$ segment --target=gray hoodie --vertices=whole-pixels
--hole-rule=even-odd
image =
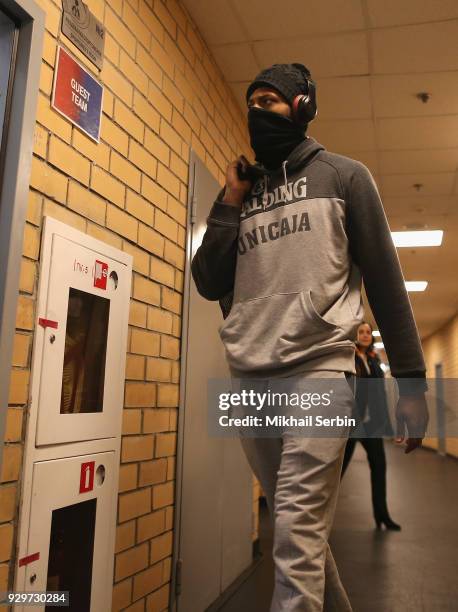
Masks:
[[[383,339],[393,375],[398,378],[417,378],[416,390],[425,389],[425,367],[420,342],[394,244],[375,183],[368,169],[360,162],[327,151],[310,136],[295,148],[279,169],[256,181],[241,209],[221,202],[224,190],[220,193],[209,214],[204,238],[192,261],[192,272],[199,293],[207,299],[220,301],[226,317],[219,330],[233,377],[265,378],[291,376],[310,370],[327,370],[355,372],[355,340],[358,326],[363,319],[361,288],[363,278],[367,296]]]

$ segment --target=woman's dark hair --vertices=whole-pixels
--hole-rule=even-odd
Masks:
[[[368,354],[372,357],[377,357],[377,356],[374,349],[374,344],[375,340],[373,334],[373,328],[371,324],[367,321],[362,321],[358,326],[358,331],[361,326],[364,325],[368,325],[371,331],[371,336],[372,340],[370,345],[369,346],[366,350],[366,354]],[[356,344],[358,344],[358,342],[356,339]]]

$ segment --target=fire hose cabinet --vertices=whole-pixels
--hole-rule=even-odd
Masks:
[[[29,554],[18,562],[28,562],[25,568],[26,582],[37,592],[65,591],[69,593],[69,609],[75,611],[110,610],[111,589],[107,581],[109,565],[109,543],[113,535],[114,524],[107,520],[111,513],[115,491],[114,472],[114,452],[93,455],[37,462],[33,465],[32,504],[29,531]]]
[[[43,290],[39,297],[39,332],[43,337],[39,397],[39,411],[36,432],[36,446],[101,438],[114,437],[117,433],[120,411],[119,383],[125,381],[123,368],[126,347],[121,345],[123,338],[122,329],[127,327],[128,308],[130,295],[131,273],[126,263],[119,261],[120,257],[129,258],[125,253],[119,252],[116,260],[109,246],[91,248],[92,240],[82,233],[79,243],[60,233],[46,231],[42,267]]]
[[[32,364],[31,386],[26,436],[15,585],[16,591],[70,591],[70,612],[97,612],[111,609],[116,517],[125,372],[132,271],[132,259],[130,255],[49,217],[45,217],[41,251],[40,274]],[[45,604],[34,609],[48,610]],[[17,604],[15,611],[25,609]]]

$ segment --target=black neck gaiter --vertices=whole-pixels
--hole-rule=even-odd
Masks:
[[[292,151],[297,146],[305,139],[305,126],[301,126],[295,123],[292,119],[271,111],[257,108],[251,108],[248,112],[248,127],[250,138],[251,146],[255,154],[255,159],[268,169],[273,170],[279,167]]]

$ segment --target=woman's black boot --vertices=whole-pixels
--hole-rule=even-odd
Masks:
[[[381,530],[382,526],[383,524],[387,530],[401,531],[401,526],[393,521],[388,514],[387,514],[382,517],[377,517],[375,518],[377,530]]]

